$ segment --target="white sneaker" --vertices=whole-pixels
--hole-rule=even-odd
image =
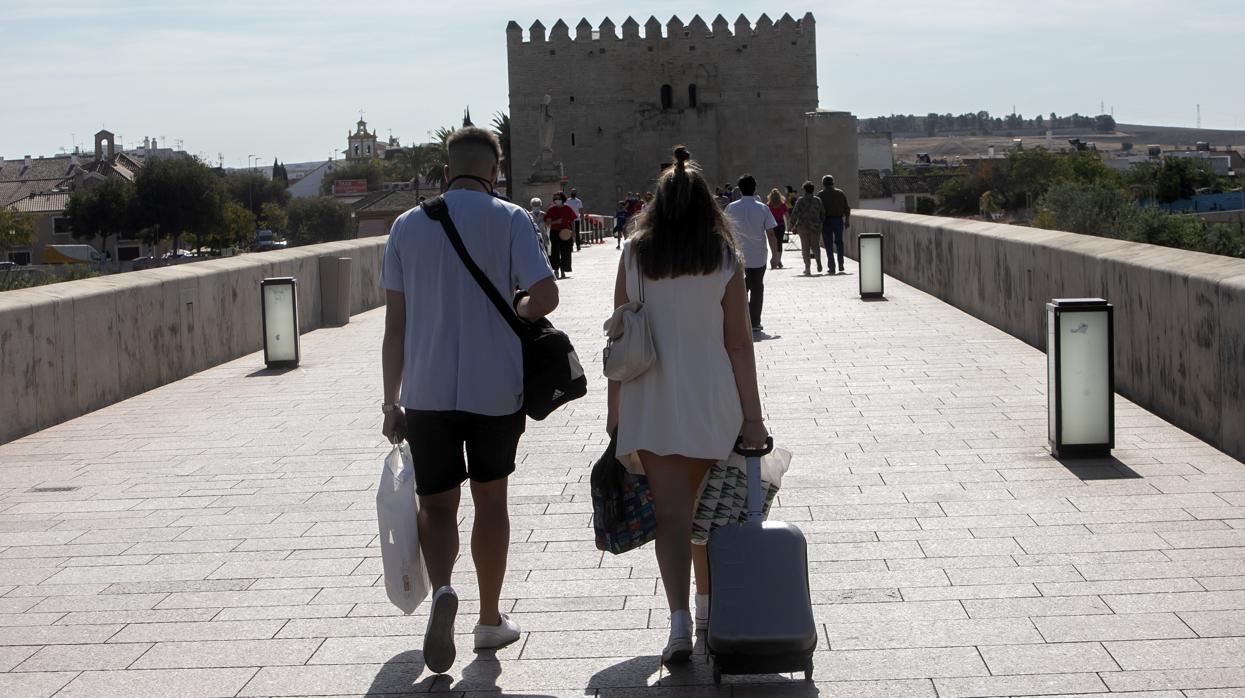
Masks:
[[[452,667],[456,656],[454,641],[454,622],[458,606],[458,598],[454,589],[448,585],[437,589],[432,598],[430,616],[423,644],[424,661],[428,669],[437,674],[443,674]]]
[[[691,638],[692,630],[690,613],[686,610],[672,612],[670,635],[668,643],[662,653],[662,664],[674,664],[685,663],[690,659],[693,649],[693,643]]]
[[[695,625],[697,632],[707,631],[710,618],[710,602],[708,594],[695,594]]]
[[[491,625],[477,624],[473,632],[475,640],[475,650],[501,648],[519,639],[521,635],[520,628],[516,622],[510,619],[508,615],[503,613],[501,617],[501,622],[497,625]]]

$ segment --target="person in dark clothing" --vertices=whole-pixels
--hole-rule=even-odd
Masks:
[[[553,198],[553,204],[545,214],[545,221],[548,226],[551,242],[551,264],[558,278],[565,279],[567,274],[572,271],[571,259],[574,247],[574,223],[577,217],[573,209],[566,204],[566,196],[559,191]]]
[[[834,187],[834,177],[826,174],[822,179],[823,189],[817,193],[822,202],[825,215],[822,232],[822,244],[826,249],[827,262],[831,272],[834,268],[834,259],[833,254],[837,254],[838,272],[844,272],[844,245],[843,238],[845,229],[850,227],[850,205],[845,193],[840,189]]]

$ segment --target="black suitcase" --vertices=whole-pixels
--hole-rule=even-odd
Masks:
[[[818,635],[812,611],[809,588],[806,539],[799,528],[789,523],[762,521],[760,457],[772,451],[773,443],[770,438],[765,449],[757,451],[735,450],[747,459],[748,489],[748,520],[744,523],[726,525],[714,530],[708,544],[711,594],[710,620],[707,641],[708,653],[713,663],[713,682],[720,683],[722,674],[750,674],[803,671],[806,680],[812,680],[813,664],[812,656],[817,644]]]

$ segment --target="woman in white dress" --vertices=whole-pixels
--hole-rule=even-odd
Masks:
[[[674,152],[676,163],[660,175],[654,200],[638,216],[631,239],[625,244],[617,275],[614,300],[616,307],[640,298],[639,273],[643,270],[645,308],[657,355],[656,365],[631,382],[609,382],[607,428],[617,428],[617,454],[628,468],[648,476],[657,518],[656,555],[671,614],[670,639],[662,655],[663,663],[687,662],[692,650],[692,621],[689,609],[689,564],[695,561],[698,626],[708,623],[708,567],[704,547],[690,544],[696,492],[711,464],[729,456],[739,436],[748,448],[762,448],[768,435],[762,417],[742,263],[735,237],[701,172],[681,145]]]

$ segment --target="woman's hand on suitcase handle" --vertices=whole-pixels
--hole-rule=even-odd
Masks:
[[[764,424],[763,420],[745,420],[740,431],[740,437],[737,447],[746,450],[756,451],[766,449],[769,442],[770,444],[770,435]]]

